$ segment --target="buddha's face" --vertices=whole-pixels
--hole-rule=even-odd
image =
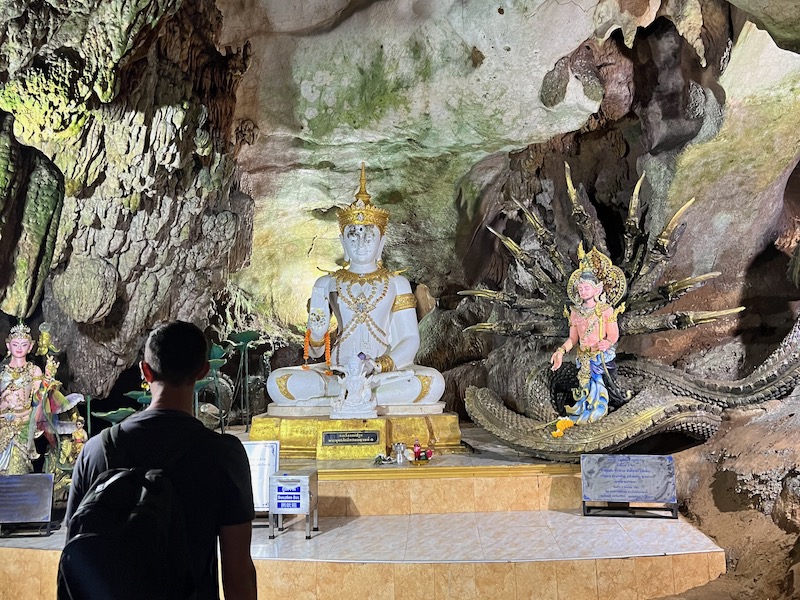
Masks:
[[[24,338],[14,338],[6,342],[6,344],[9,354],[14,358],[25,358],[31,349],[32,343],[31,341]]]
[[[342,236],[342,242],[347,258],[352,264],[361,265],[367,265],[376,262],[380,256],[383,244],[383,238],[377,226],[373,225],[347,225]]]

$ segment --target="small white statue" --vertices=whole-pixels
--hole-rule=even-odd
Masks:
[[[416,311],[416,302],[407,278],[383,268],[380,261],[389,216],[388,212],[372,205],[366,189],[365,169],[362,163],[360,186],[355,202],[338,213],[340,237],[348,267],[320,277],[313,286],[306,339],[306,354],[314,359],[326,355],[327,363],[277,369],[268,377],[267,390],[274,404],[267,409],[270,414],[290,414],[282,407],[329,407],[341,396],[342,386],[334,371],[346,372],[342,362],[363,352],[364,377],[369,377],[379,414],[441,413],[444,405],[439,401],[444,391],[444,378],[437,370],[413,364],[420,342]],[[338,328],[332,338],[330,330],[331,314],[335,315]]]
[[[368,365],[365,355],[352,355],[348,362],[346,373],[344,377],[339,395],[331,404],[331,418],[373,418],[377,416],[377,404],[372,392],[371,382],[374,376],[367,374]]]

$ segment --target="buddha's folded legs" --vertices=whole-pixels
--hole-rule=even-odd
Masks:
[[[271,373],[267,383],[267,390],[270,397],[276,404],[287,406],[327,406],[339,395],[341,388],[338,376],[325,374],[325,366],[312,365],[305,369],[298,367],[289,367],[278,369]],[[443,395],[445,386],[444,377],[435,369],[413,365],[402,370],[376,375],[371,383],[378,405],[407,405],[436,403]]]
[[[444,393],[445,385],[444,377],[435,369],[413,365],[400,372],[384,374],[385,380],[375,391],[378,405],[408,405],[436,403]],[[400,377],[391,377],[398,374]]]
[[[273,402],[280,405],[293,406],[325,406],[330,405],[333,398],[337,397],[340,391],[339,381],[337,377],[325,374],[325,366],[312,365],[305,369],[298,367],[288,367],[275,370],[270,374],[267,384],[267,391]]]

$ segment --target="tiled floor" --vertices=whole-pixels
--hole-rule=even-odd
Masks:
[[[275,529],[276,538],[270,541],[268,522],[260,519],[255,524],[252,547],[253,557],[258,559],[309,560],[352,562],[492,562],[652,556],[721,551],[712,541],[684,520],[607,517],[584,517],[574,510],[566,511],[532,511],[319,518],[319,532],[313,532],[310,540],[305,540],[305,522],[303,517],[286,517],[284,532]],[[65,534],[63,527],[49,536],[19,535],[0,539],[0,547],[57,550],[63,547]]]
[[[253,543],[253,558],[268,559],[375,562],[494,562],[650,556],[721,551],[712,541],[684,520],[607,517],[584,517],[577,511],[522,511],[517,512],[467,513],[385,516],[320,518],[318,532],[313,532],[310,540],[305,540],[305,521],[301,516],[286,520],[284,532],[275,531],[276,539],[269,540],[267,523],[256,524]]]

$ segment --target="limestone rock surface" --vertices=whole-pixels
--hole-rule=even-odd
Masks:
[[[765,598],[788,600],[797,596],[797,542],[798,522],[797,449],[794,432],[797,426],[798,398],[796,394],[781,402],[772,403],[756,409],[734,411],[728,415],[718,433],[704,445],[675,454],[679,502],[684,512],[725,551],[727,567],[725,575],[707,585],[675,596],[683,600],[701,600],[731,598],[758,600]]]
[[[747,330],[779,329],[792,321],[794,296],[781,276],[800,239],[798,60],[795,50],[800,28],[795,3],[785,0],[536,0],[532,2],[473,0],[199,0],[121,0],[50,3],[8,0],[0,11],[0,238],[2,268],[0,310],[12,316],[39,315],[55,323],[80,390],[103,396],[121,371],[135,363],[143,334],[158,320],[179,317],[206,323],[219,293],[233,283],[252,296],[263,327],[287,333],[303,330],[308,293],[319,271],[341,265],[335,209],[353,201],[360,162],[367,162],[368,187],[375,203],[391,211],[391,226],[385,256],[388,268],[402,269],[414,286],[425,286],[444,312],[455,309],[455,292],[473,286],[526,288],[524,278],[487,226],[525,245],[533,244],[515,200],[540,208],[565,249],[577,246],[577,232],[568,226],[564,162],[609,232],[602,242],[618,254],[627,200],[640,174],[646,172],[641,219],[652,240],[680,205],[696,196],[670,276],[677,278],[715,269],[725,275],[699,295],[706,309],[748,303]],[[687,333],[624,341],[629,351],[668,360],[735,335],[733,324]],[[542,363],[538,348],[502,367],[511,348],[488,360],[487,381],[514,396],[523,390],[526,367]],[[428,332],[453,352],[439,356],[427,344],[428,361],[453,366],[476,359],[475,345],[455,340],[458,318]],[[95,295],[80,287],[83,272],[97,286]],[[782,308],[778,316],[763,308],[778,297]],[[477,354],[481,357],[500,342],[492,339]]]
[[[0,12],[0,71],[0,109],[14,143],[37,147],[44,163],[20,188],[28,196],[21,221],[22,235],[1,240],[15,249],[15,269],[0,309],[15,316],[30,316],[36,309],[46,287],[41,317],[54,323],[53,331],[68,354],[76,388],[96,396],[106,395],[123,369],[135,363],[143,336],[157,321],[174,317],[207,323],[215,292],[226,287],[229,270],[238,268],[247,258],[251,205],[234,192],[235,145],[231,139],[234,92],[246,64],[246,49],[216,49],[222,18],[213,2],[91,0],[61,5],[11,1]],[[3,172],[19,172],[24,160],[12,156],[3,166]],[[44,180],[47,169],[58,175]]]
[[[110,312],[117,297],[117,287],[119,279],[119,273],[112,265],[103,259],[75,256],[64,270],[53,277],[53,295],[62,310],[77,323],[95,323],[106,317]]]

